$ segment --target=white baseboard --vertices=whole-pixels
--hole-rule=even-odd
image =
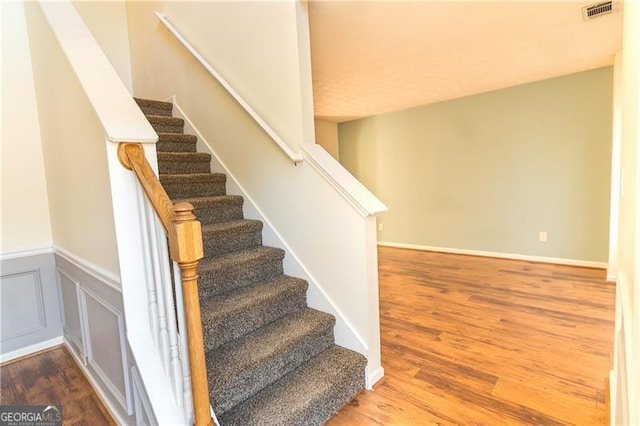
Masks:
[[[63,344],[63,337],[59,336],[49,340],[35,344],[15,350],[5,354],[0,354],[0,363],[4,363],[21,357],[25,356],[47,349]]]
[[[607,269],[607,262],[602,262],[582,260],[547,257],[506,253],[450,248],[439,247],[400,243],[379,241],[377,245],[382,246],[427,251],[478,256],[537,262],[563,265],[603,269]]]
[[[384,368],[380,365],[372,371],[366,371],[365,384],[366,389],[372,390],[376,383],[378,383],[384,376]]]
[[[63,338],[64,344],[67,349],[72,356],[75,362],[81,370],[93,389],[96,393],[113,419],[119,425],[124,425],[128,424],[127,420],[122,417],[114,406],[112,402],[106,395],[89,370],[84,364],[72,346],[67,340]]]
[[[50,245],[46,247],[40,247],[29,249],[19,250],[2,253],[0,253],[0,261],[10,260],[40,255],[53,253],[53,249]]]

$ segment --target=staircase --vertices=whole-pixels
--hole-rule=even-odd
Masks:
[[[195,214],[202,224],[204,256],[198,267],[200,300],[211,404],[221,425],[287,425],[320,425],[363,389],[366,360],[362,355],[334,344],[334,316],[307,307],[306,299],[307,281],[284,275],[282,261],[285,253],[281,249],[262,246],[262,225],[260,221],[243,219],[242,196],[226,195],[224,174],[210,173],[210,154],[196,152],[196,137],[183,132],[184,120],[172,117],[172,103],[135,99],[160,137],[157,146],[160,181],[173,202],[188,201],[195,207]]]

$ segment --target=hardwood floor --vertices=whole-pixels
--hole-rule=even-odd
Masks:
[[[101,401],[71,356],[64,347],[59,347],[52,350],[0,366],[0,405],[62,405],[63,425],[83,425],[92,426],[116,424],[111,417]]]
[[[604,283],[604,270],[387,248],[379,248],[382,359],[387,379],[373,392],[365,391],[329,421],[326,426],[357,425],[520,425],[524,424],[551,425],[561,424],[602,425],[606,423],[604,388],[610,365],[610,351],[613,346],[614,285]],[[62,404],[65,425],[92,425],[115,424],[65,348],[58,349],[0,367],[0,404]]]
[[[417,425],[440,424],[483,425],[535,424],[540,425],[572,424],[579,425],[604,425],[606,421],[604,390],[612,350],[615,286],[606,283],[604,270],[389,248],[379,248],[382,360],[387,379],[373,392],[365,391],[329,421],[326,426],[355,425]]]

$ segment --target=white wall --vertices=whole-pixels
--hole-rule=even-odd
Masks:
[[[638,24],[634,19],[633,13],[637,13],[638,7],[636,2],[625,3],[625,36],[623,41],[622,64],[622,103],[621,154],[621,181],[619,235],[619,270],[625,272],[631,286],[629,290],[632,295],[636,275],[637,237],[638,226],[637,215],[638,178],[640,174],[638,170],[638,73],[639,69],[638,60],[638,50],[640,46],[638,42]]]
[[[24,14],[24,3],[18,1],[2,3],[2,135],[1,200],[1,252],[5,253],[52,246],[52,239],[46,181],[40,136],[40,128],[35,94],[31,55]],[[105,2],[74,2],[77,9],[104,50],[127,87],[131,90],[131,68],[125,3],[121,1]]]
[[[38,109],[46,174],[53,243],[56,247],[71,253],[112,275],[119,276],[119,271],[105,140],[105,132],[86,95],[36,3],[27,3],[26,8]]]
[[[623,99],[622,86],[622,52],[617,52],[614,59],[612,125],[611,164],[610,218],[609,233],[609,253],[607,269],[607,281],[615,281],[618,267],[619,218],[621,183],[621,139],[622,103]]]
[[[338,123],[325,120],[315,119],[315,131],[316,143],[322,146],[331,156],[337,160],[339,160],[339,146],[338,127]]]
[[[119,75],[126,87],[132,92],[131,66],[129,44],[128,27],[125,2],[120,0],[100,1],[83,1],[73,0],[74,6],[78,12]]]
[[[620,156],[621,172],[618,247],[618,263],[616,293],[616,320],[613,367],[610,377],[611,397],[611,424],[640,424],[640,367],[637,361],[640,356],[640,201],[639,193],[640,185],[640,133],[638,128],[640,119],[640,65],[639,61],[640,43],[640,5],[634,1],[629,1],[625,3],[624,17],[621,86],[621,137]]]
[[[40,131],[34,87],[30,51],[22,2],[3,2],[2,7],[2,126],[1,207],[1,252],[5,253],[52,246],[52,239],[43,160],[40,139]]]
[[[304,54],[298,50],[298,37],[295,24],[301,7],[298,2],[168,2],[156,4],[149,12],[162,11],[167,17],[204,57],[215,58],[214,67],[280,136],[290,147],[295,148],[304,142],[311,143],[313,136],[313,126],[312,117],[304,117],[303,113],[312,102],[303,86],[300,69]],[[139,96],[148,96],[143,86],[134,88]],[[145,78],[154,79],[154,70],[148,69]],[[136,28],[130,27],[131,34]]]
[[[233,67],[224,60],[245,61],[254,69],[242,69],[232,75],[225,75],[229,80],[244,77],[249,81],[239,81],[240,92],[251,104],[256,97],[256,110],[270,103],[281,121],[283,137],[301,134],[305,122],[310,122],[313,130],[313,115],[302,117],[304,108],[299,106],[311,101],[308,87],[300,87],[304,76],[295,76],[300,65],[299,51],[305,47],[293,46],[270,57],[263,52],[295,44],[294,33],[300,17],[288,9],[297,3],[252,3],[250,8],[240,3],[174,3],[170,5],[136,2],[127,4],[130,28],[134,89],[136,96],[165,100],[175,94],[178,103],[219,157],[226,170],[214,167],[214,171],[227,172],[259,210],[245,209],[247,217],[264,219],[267,223],[264,239],[266,245],[277,245],[286,249],[285,272],[310,280],[309,305],[337,315],[336,338],[339,343],[368,355],[370,369],[381,375],[378,326],[376,253],[375,248],[375,219],[364,220],[306,161],[296,167],[266,134],[165,28],[161,26],[153,11],[164,11],[180,30],[184,28],[188,39],[197,37],[195,28],[205,25],[219,28],[194,42],[198,47],[222,45],[220,55],[208,50],[207,59],[217,68]],[[233,22],[246,33],[241,36],[229,22]],[[290,102],[291,94],[302,98]],[[279,29],[269,36],[275,24]],[[275,120],[275,115],[267,114],[267,118]],[[280,74],[290,76],[283,80]],[[252,88],[260,81],[260,87]]]

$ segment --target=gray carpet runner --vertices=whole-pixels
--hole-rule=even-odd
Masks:
[[[363,389],[366,360],[362,355],[335,345],[333,330],[336,319],[332,316],[307,307],[306,296],[307,282],[283,274],[284,250],[262,246],[262,222],[243,218],[243,197],[226,195],[226,175],[210,172],[210,154],[196,152],[197,137],[183,133],[184,120],[172,117],[172,103],[135,99],[160,137],[157,146],[160,181],[173,201],[183,200],[194,204],[196,216],[202,225],[205,258],[199,264],[199,288],[209,384],[210,400],[221,425],[264,426],[320,425]]]

